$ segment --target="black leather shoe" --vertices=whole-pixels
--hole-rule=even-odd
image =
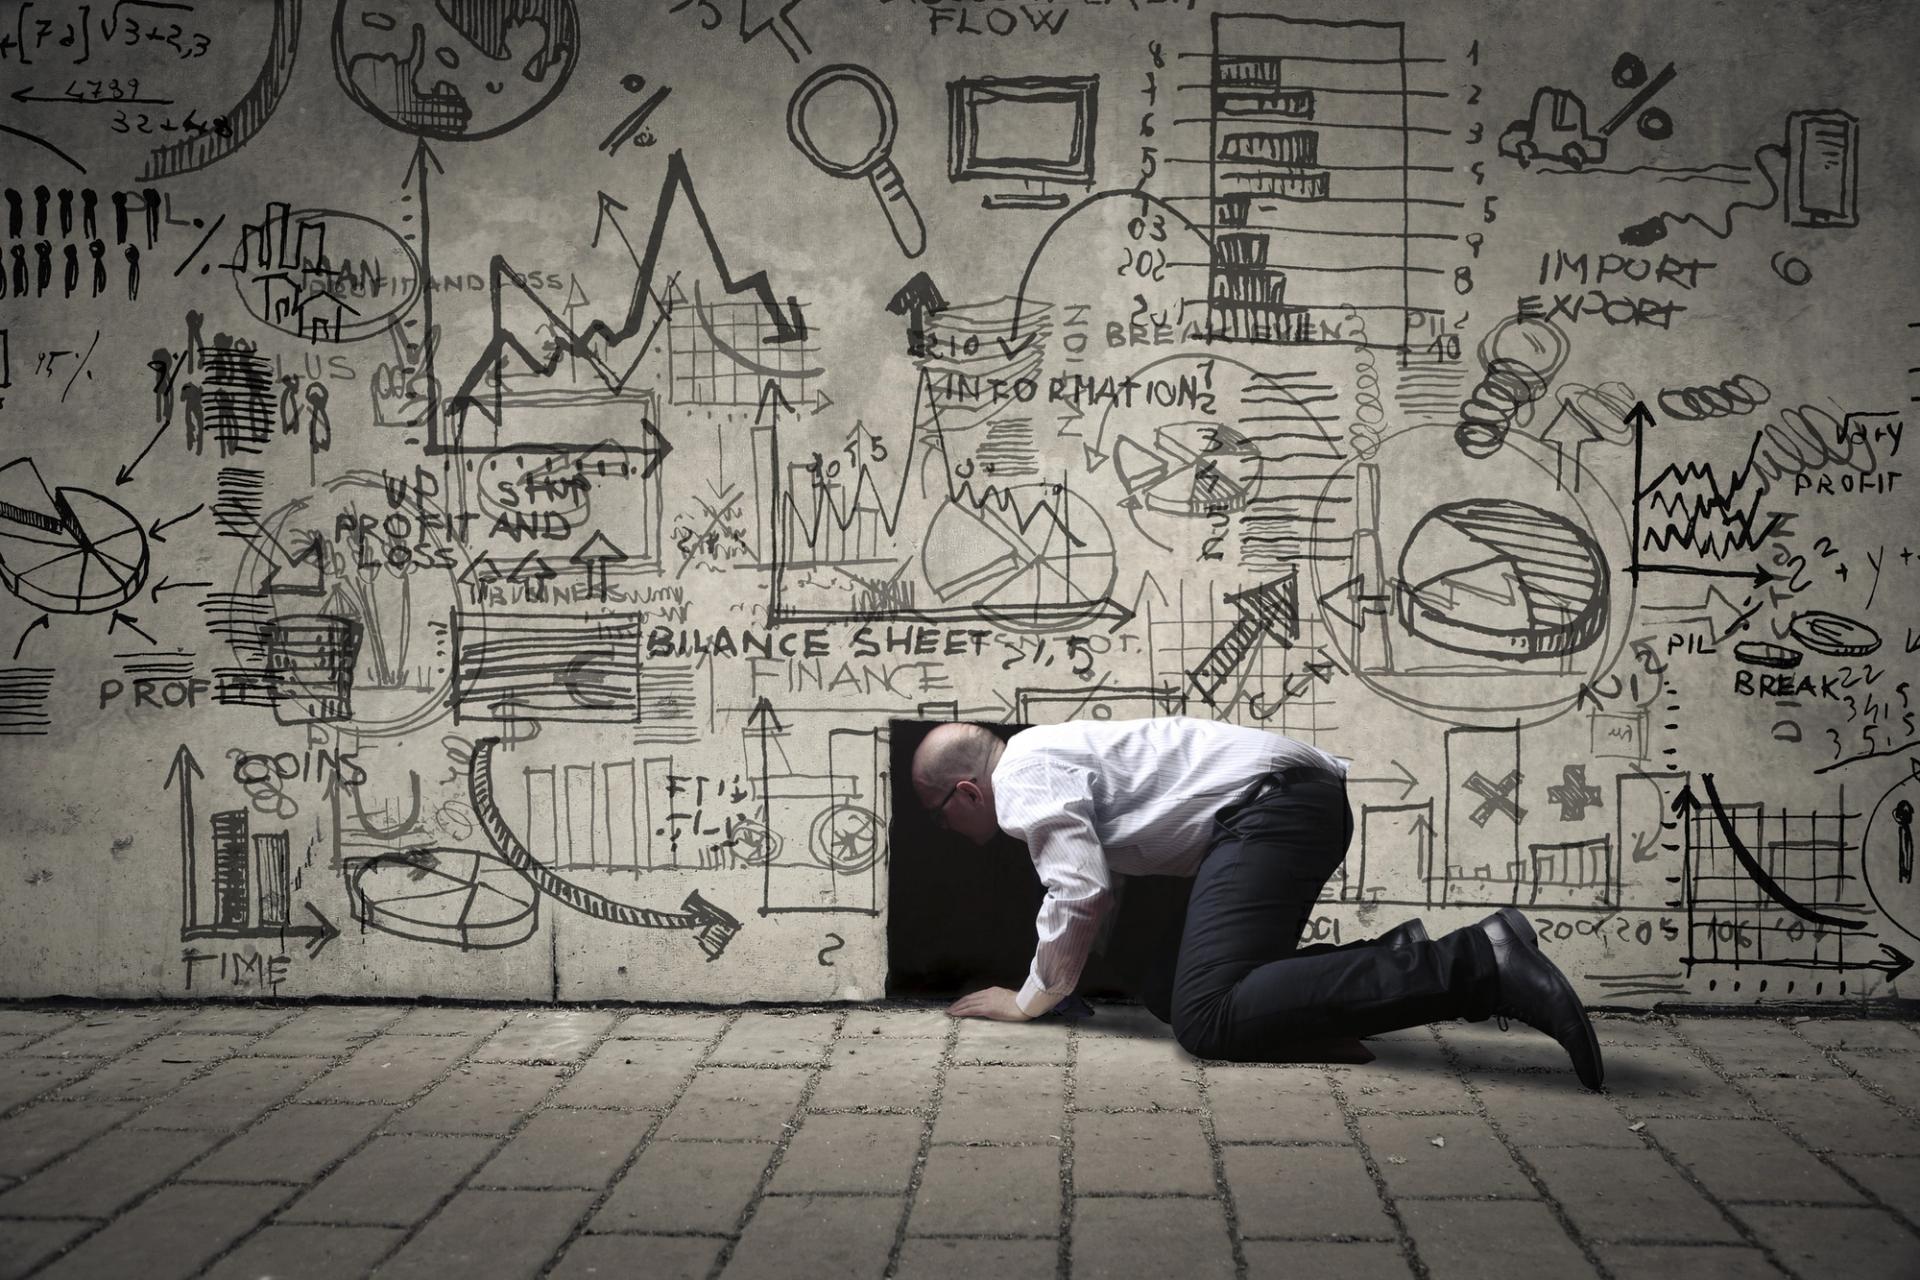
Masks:
[[[1478,926],[1484,931],[1489,931],[1489,925],[1501,924],[1528,946],[1537,950],[1539,946],[1537,932],[1518,907],[1504,906],[1479,922]]]
[[[1568,1052],[1580,1081],[1590,1090],[1601,1090],[1604,1070],[1599,1043],[1579,997],[1564,974],[1534,946],[1526,945],[1521,935],[1498,912],[1481,926],[1494,947],[1499,989],[1495,1014],[1524,1023],[1553,1037]]]
[[[1421,919],[1414,918],[1394,927],[1375,940],[1378,945],[1393,946],[1415,943],[1423,943],[1432,941]]]

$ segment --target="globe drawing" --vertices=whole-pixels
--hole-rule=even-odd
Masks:
[[[337,80],[351,99],[386,125],[407,134],[448,141],[473,141],[499,136],[536,115],[562,91],[578,58],[578,21],[574,0],[339,0],[331,39]]]

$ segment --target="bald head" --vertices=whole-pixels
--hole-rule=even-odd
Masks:
[[[991,730],[979,725],[967,723],[942,724],[932,730],[916,749],[912,764],[913,779],[917,787],[937,795],[946,791],[962,778],[985,779],[991,772],[991,761],[1001,740]]]
[[[988,842],[999,830],[993,796],[992,774],[1005,745],[990,729],[975,724],[952,723],[938,726],[919,743],[912,762],[912,781],[919,799],[936,824],[979,845]]]

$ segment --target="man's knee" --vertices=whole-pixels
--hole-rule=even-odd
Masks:
[[[1222,1021],[1216,1004],[1190,1001],[1176,1003],[1172,1011],[1171,1023],[1177,1044],[1194,1057],[1229,1061],[1233,1057],[1222,1029]]]

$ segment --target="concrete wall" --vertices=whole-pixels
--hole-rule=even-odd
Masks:
[[[402,0],[203,0],[161,15],[5,4],[0,431],[0,994],[852,1000],[883,992],[889,869],[928,851],[890,846],[889,719],[1210,716],[1266,726],[1353,757],[1357,841],[1313,931],[1351,939],[1418,912],[1437,930],[1518,901],[1595,1003],[1854,1000],[1911,991],[1920,895],[1912,876],[1914,505],[1902,447],[1915,360],[1913,16],[1900,5],[1249,4],[1235,17],[1187,4],[527,0],[509,7]]]

